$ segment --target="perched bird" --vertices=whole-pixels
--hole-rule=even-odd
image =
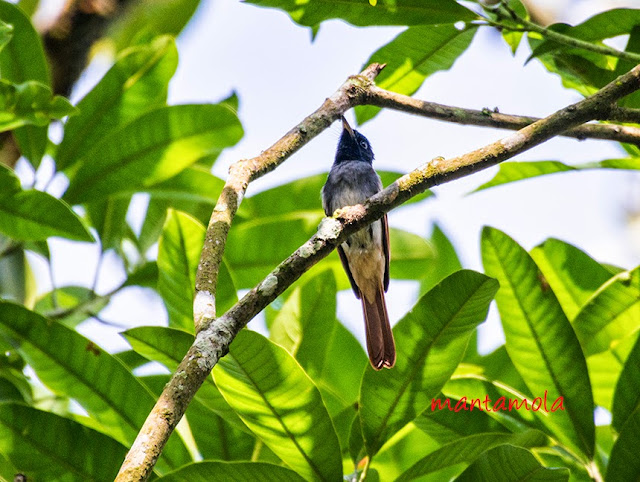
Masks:
[[[370,362],[375,370],[393,367],[396,359],[395,346],[386,308],[384,292],[389,288],[389,265],[390,255],[388,222],[386,216],[350,236],[337,250],[356,297],[361,299],[364,315],[367,346]],[[327,216],[331,216],[337,209],[362,203],[368,198],[381,190],[383,186],[379,177],[372,166],[374,155],[369,142],[361,133],[352,129],[344,117],[342,117],[343,130],[338,145],[335,160],[322,191],[323,208]]]

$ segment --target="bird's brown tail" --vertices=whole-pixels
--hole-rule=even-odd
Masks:
[[[390,368],[394,366],[396,358],[395,345],[389,321],[382,284],[378,286],[374,300],[371,304],[364,295],[361,298],[365,321],[366,336],[367,348],[371,364],[375,370],[381,370],[383,367]]]

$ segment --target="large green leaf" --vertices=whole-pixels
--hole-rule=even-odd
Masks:
[[[544,278],[554,292],[568,319],[573,320],[581,308],[599,287],[612,277],[613,273],[576,247],[572,245],[556,239],[550,238],[533,249],[530,254],[541,271]]]
[[[639,337],[626,361],[618,379],[613,401],[612,416],[612,426],[619,432],[634,411],[640,407],[640,386],[638,382],[640,379],[640,339]]]
[[[107,436],[73,421],[48,412],[41,411],[24,405],[11,403],[0,403],[0,452],[9,458],[14,465],[30,480],[83,481],[112,481],[126,453],[126,447]]]
[[[191,482],[208,482],[214,480],[218,480],[228,482],[278,482],[287,481],[296,482],[305,480],[296,473],[287,468],[271,464],[259,462],[234,462],[204,461],[185,466],[156,480],[164,482],[181,482],[187,480]]]
[[[477,30],[475,26],[460,29],[452,23],[411,27],[399,35],[389,43],[377,51],[365,62],[365,66],[374,62],[386,63],[386,68],[376,77],[376,85],[382,88],[407,95],[412,95],[418,90],[427,77],[438,71],[445,71],[451,68],[456,60],[469,46]],[[368,106],[360,106],[355,109],[357,121],[361,124],[372,118],[380,111],[380,107]]]
[[[4,47],[9,43],[13,36],[13,26],[4,22],[0,21],[0,53]]]
[[[449,378],[462,358],[473,329],[485,319],[489,305],[498,287],[497,281],[475,272],[464,270],[451,275],[422,297],[409,313],[394,328],[397,351],[396,365],[393,369],[376,372],[370,366],[365,370],[360,391],[360,419],[366,448],[369,455],[374,455],[391,436],[427,408],[432,398],[436,396]]]
[[[195,286],[195,277],[205,235],[205,228],[199,222],[188,215],[177,211],[170,210],[168,214],[158,246],[158,257],[157,261],[159,270],[158,291],[162,297],[168,310],[170,326],[193,332],[194,328],[193,315],[193,301]]]
[[[32,272],[23,246],[17,245],[4,236],[0,236],[0,269],[0,298],[8,301],[12,301],[22,304],[29,305],[35,297],[36,293],[36,287]]]
[[[375,7],[364,1],[358,0],[345,0],[338,3],[330,0],[315,0],[311,2],[302,2],[294,0],[249,0],[249,2],[258,6],[282,9],[287,12],[296,23],[305,26],[315,27],[325,20],[339,18],[357,26],[384,25],[431,25],[445,23],[453,23],[461,20],[466,21],[476,19],[477,15],[451,0],[395,0],[391,2],[380,2]]]
[[[74,327],[92,316],[96,315],[107,305],[109,301],[108,297],[100,296],[92,290],[88,288],[80,286],[65,286],[46,293],[39,298],[35,305],[34,310],[44,316],[57,319],[60,322],[69,327]]]
[[[586,303],[576,317],[573,324],[584,351],[587,356],[602,352],[614,347],[624,339],[640,330],[640,266],[632,271],[619,273],[604,284]]]
[[[338,438],[318,390],[296,361],[286,351],[255,332],[242,330],[231,344],[229,355],[223,357],[213,371],[214,378],[223,395],[251,430],[285,463],[306,479],[337,480],[342,479],[342,465]]]
[[[433,259],[428,263],[426,271],[425,269],[420,277],[420,296],[428,291],[445,278],[455,272],[463,268],[453,245],[446,235],[438,225],[434,223],[429,243],[433,252]]]
[[[145,0],[127,4],[126,10],[110,25],[107,36],[115,45],[116,50],[119,51],[129,46],[142,36],[149,36],[166,34],[177,37],[196,11],[201,0]]]
[[[491,411],[491,415],[512,432],[519,432],[526,428],[544,430],[544,426],[536,419],[533,409],[534,403],[539,404],[535,407],[552,407],[554,400],[547,400],[543,395],[539,401],[530,394],[527,388],[523,390],[518,386],[511,385],[503,381],[500,376],[489,376],[481,366],[461,363],[442,390],[443,394],[450,399],[447,404],[446,398],[442,406],[432,404],[431,409],[444,410],[452,409],[455,415],[459,414],[461,410],[481,408],[487,412]],[[511,371],[510,362],[505,367],[507,372]],[[505,379],[509,379],[509,375],[505,373]]]
[[[45,240],[50,237],[55,236],[80,241],[93,241],[93,238],[78,216],[66,203],[44,192],[35,190],[18,191],[8,196],[0,196],[0,231],[15,240]]]
[[[628,157],[630,158],[610,159],[592,163],[572,166],[558,161],[529,161],[505,162],[500,164],[498,173],[489,181],[476,188],[474,192],[505,184],[550,174],[581,170],[606,168],[607,169],[640,170],[640,158],[636,157]]]
[[[130,229],[129,225],[126,220],[127,215],[131,201],[131,196],[123,197],[111,197],[94,202],[87,203],[85,207],[87,215],[92,225],[98,233],[102,252],[113,249],[121,253],[121,244]]]
[[[0,71],[2,79],[15,83],[21,83],[29,81],[38,81],[50,87],[50,79],[41,39],[28,18],[19,8],[3,0],[0,4],[0,20],[13,26],[13,37],[0,53]],[[47,127],[25,126],[13,131],[22,155],[28,159],[34,166],[38,166],[46,148],[47,142]]]
[[[64,197],[73,204],[96,200],[110,195],[141,190],[172,177],[204,156],[213,152],[217,152],[236,143],[242,137],[242,128],[235,114],[223,105],[179,105],[160,108],[148,112],[105,137],[91,149],[84,152],[79,164],[79,169],[71,179],[69,187]]]
[[[145,187],[144,191],[150,194],[154,200],[166,200],[170,203],[176,201],[185,201],[191,203],[205,203],[211,206],[215,205],[224,185],[224,181],[210,173],[208,169],[197,165],[193,165],[183,170],[175,176],[160,183]]]
[[[194,341],[193,334],[177,329],[165,327],[143,326],[127,330],[121,333],[136,352],[149,360],[156,361],[166,366],[170,371],[174,372]],[[203,385],[195,395],[195,400],[227,422],[232,424],[237,428],[246,430],[245,426],[222,396],[215,384],[212,377],[208,377]]]
[[[0,301],[0,334],[14,346],[34,370],[40,380],[55,393],[63,394],[78,401],[100,425],[101,430],[127,446],[132,443],[155,402],[153,395],[114,357],[75,331],[17,305]],[[167,463],[175,468],[191,460],[180,438],[172,438],[164,452],[163,461],[160,468],[166,470]]]
[[[162,105],[166,102],[168,82],[176,70],[178,59],[175,43],[171,37],[161,37],[148,44],[126,50],[101,80],[78,104],[80,114],[69,119],[65,126],[64,137],[57,150],[56,161],[58,169],[66,169],[78,160],[99,141],[108,134],[152,108]]]
[[[416,426],[433,438],[440,444],[445,444],[460,438],[471,435],[490,432],[495,433],[508,433],[507,429],[484,411],[478,410],[462,410],[457,412],[446,409],[440,410],[431,410],[427,409],[413,421]],[[447,400],[440,396],[440,402],[445,406]]]
[[[424,475],[436,472],[444,468],[463,463],[470,464],[485,452],[495,447],[506,444],[528,448],[547,445],[547,438],[540,431],[530,430],[515,434],[493,433],[485,433],[473,435],[459,439],[444,445],[421,459],[404,472],[397,480],[397,482],[409,481]]]
[[[500,482],[523,481],[537,482],[548,481],[568,481],[571,472],[566,468],[548,468],[541,465],[533,454],[525,449],[509,445],[501,445],[484,453],[459,476],[454,481],[459,482]]]
[[[595,431],[593,416],[594,406],[586,362],[576,336],[553,291],[541,281],[538,268],[529,254],[507,235],[498,230],[486,227],[482,234],[482,255],[485,271],[497,279],[501,287],[497,294],[496,299],[506,339],[506,347],[510,357],[532,394],[537,397],[545,396],[550,400],[564,399],[564,409],[544,413],[540,420],[553,432],[555,437],[579,454],[593,455]]]
[[[26,125],[47,126],[51,119],[60,119],[77,111],[66,99],[60,96],[53,96],[49,87],[37,81],[29,81],[19,84],[14,84],[0,79],[0,132],[15,129]]]
[[[270,339],[282,346],[295,357],[319,388],[332,415],[356,403],[361,375],[368,360],[358,342],[336,319],[336,282],[331,270],[324,270],[309,279],[305,277],[302,284],[294,288],[270,326]],[[348,358],[341,355],[345,352],[351,353]]]
[[[622,35],[628,34],[634,26],[640,25],[640,10],[636,9],[621,9],[612,9],[596,15],[577,25],[563,30],[563,34],[583,40],[592,42]]]
[[[194,328],[193,311],[193,303],[196,273],[205,236],[205,228],[196,220],[187,214],[177,211],[169,210],[158,249],[158,265],[159,271],[158,290],[164,301],[169,313],[170,325],[192,332]],[[237,294],[225,263],[220,265],[220,273],[216,296],[216,307],[218,312],[222,313],[237,301]]]
[[[635,411],[629,415],[611,451],[610,457],[605,479],[608,482],[612,482],[638,480],[640,473],[640,457],[638,457],[638,447],[640,447],[640,407],[637,407]]]

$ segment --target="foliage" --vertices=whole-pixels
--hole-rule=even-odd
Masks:
[[[193,400],[183,422],[166,447],[154,471],[161,480],[370,480],[599,480],[637,480],[640,419],[640,270],[605,266],[571,244],[550,238],[528,252],[505,233],[486,227],[480,240],[485,273],[463,269],[453,245],[437,225],[429,239],[396,228],[391,231],[391,277],[419,284],[420,297],[394,329],[398,352],[396,368],[378,373],[370,367],[360,343],[337,319],[336,296],[350,285],[334,253],[316,266],[265,311],[269,336],[243,329]],[[149,7],[146,0],[135,3],[105,34],[118,52],[111,68],[75,106],[53,93],[42,40],[29,19],[34,2],[0,3],[0,131],[11,130],[26,164],[37,170],[45,154],[55,162],[55,175],[69,180],[61,197],[28,185],[12,168],[0,167],[0,481],[24,472],[31,480],[112,480],[167,377],[138,370],[151,362],[173,372],[193,341],[192,305],[194,281],[209,215],[225,183],[209,171],[221,151],[237,143],[243,134],[235,96],[208,105],[167,105],[167,88],[179,62],[175,39],[200,3],[190,0]],[[532,49],[531,61],[539,61],[567,87],[587,96],[632,66],[628,59],[598,50],[607,38],[629,34],[625,53],[638,54],[639,10],[610,10],[577,25],[532,29],[525,7],[517,0],[486,10],[478,3],[449,0],[341,1],[248,0],[259,6],[284,10],[296,24],[316,30],[323,21],[338,18],[357,26],[392,25],[408,27],[367,59],[388,64],[377,85],[411,96],[434,72],[448,70],[473,41],[477,29],[498,27],[513,50],[526,37]],[[323,215],[318,196],[325,174],[292,181],[244,199],[232,226],[220,271],[216,302],[219,315],[235,304],[239,290],[251,288],[314,233]],[[124,264],[129,277],[110,293],[97,294],[92,286],[61,286],[38,297],[28,256],[37,256],[50,266],[56,262],[47,245],[52,237],[97,245]],[[136,287],[151,290],[165,302],[170,326],[141,326],[121,332],[132,350],[111,354],[77,331],[87,318],[98,317],[115,294]],[[640,169],[640,155],[631,148],[629,157],[574,166],[550,160],[505,163],[484,189],[537,176],[588,169]],[[495,298],[507,342],[490,354],[478,355],[474,337]],[[613,414],[612,425],[594,427],[594,410],[598,407]],[[47,126],[64,118],[60,144],[50,141]],[[360,123],[373,119],[379,109],[364,105],[355,110]],[[127,214],[143,211],[141,226],[135,229]],[[638,93],[623,100],[625,107],[640,107]],[[381,172],[385,186],[401,174]],[[513,402],[530,409],[499,409]],[[428,204],[430,193],[411,201]],[[141,208],[140,192],[149,200]]]

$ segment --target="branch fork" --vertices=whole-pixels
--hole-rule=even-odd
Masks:
[[[631,127],[604,125],[581,125],[591,120],[603,119],[618,109],[613,107],[618,99],[640,89],[640,65],[623,75],[596,93],[543,119],[537,119],[493,113],[489,117],[480,111],[473,111],[434,104],[386,91],[375,86],[374,81],[384,65],[372,64],[358,75],[351,77],[313,113],[293,128],[272,146],[254,158],[240,161],[231,166],[228,179],[211,216],[197,273],[194,312],[197,334],[194,342],[164,390],[140,431],[119,472],[117,481],[145,480],[151,475],[154,465],[170,435],[181,418],[194,395],[220,358],[225,355],[236,334],[253,318],[311,267],[326,256],[349,236],[426,189],[473,173],[499,163],[564,132],[574,137],[604,138],[640,144],[640,130]],[[217,276],[231,223],[249,183],[274,169],[353,106],[363,104],[377,105],[442,120],[520,130],[511,135],[469,153],[449,159],[437,157],[404,176],[362,204],[339,210],[332,217],[323,219],[316,234],[280,264],[258,285],[252,289],[222,316],[216,318],[215,299]],[[449,114],[461,111],[463,116]]]

